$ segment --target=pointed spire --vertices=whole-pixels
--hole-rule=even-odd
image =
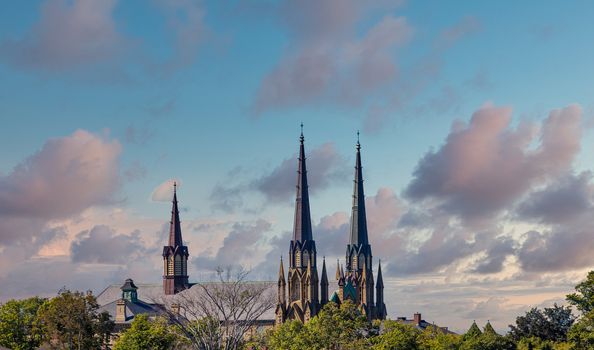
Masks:
[[[336,273],[335,277],[337,281],[340,280],[341,273],[340,272],[340,266],[339,259],[337,259],[337,264]]]
[[[294,229],[293,240],[303,242],[307,240],[312,240],[312,231],[309,200],[307,176],[306,161],[304,147],[304,138],[302,130],[300,138],[300,146],[298,172],[297,187],[295,210]],[[303,123],[301,124],[301,127],[303,131]]]
[[[281,256],[280,260],[279,275],[279,280],[278,278],[279,283],[286,284],[284,270],[284,268],[282,256]]]
[[[361,156],[360,152],[361,146],[359,140],[359,132],[357,132],[356,159],[354,180],[353,201],[352,205],[351,226],[350,239],[349,244],[353,245],[368,244],[368,238],[366,218],[365,201],[361,160]]]
[[[378,265],[378,273],[377,277],[376,288],[382,288],[384,287],[382,274],[381,267],[381,260],[379,260]]]
[[[325,256],[323,259],[322,274],[321,281],[321,285],[328,285],[328,281],[326,268],[325,261]]]
[[[177,197],[176,191],[178,183],[174,182],[174,192],[172,204],[172,208],[170,225],[169,238],[169,246],[175,247],[178,246],[183,246],[182,236],[181,231],[181,223],[179,217],[179,213]]]

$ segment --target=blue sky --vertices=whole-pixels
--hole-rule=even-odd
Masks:
[[[389,264],[413,264],[439,232],[440,223],[408,227],[400,220],[425,211],[450,223],[442,247],[461,238],[476,245],[454,258],[444,258],[421,270],[392,268],[393,284],[419,286],[419,281],[437,280],[431,287],[446,295],[475,281],[494,284],[451,302],[480,311],[448,320],[449,309],[438,309],[426,316],[461,327],[492,312],[502,314],[498,327],[504,328],[511,316],[530,306],[559,300],[594,262],[564,263],[543,270],[527,263],[524,232],[539,231],[546,239],[584,224],[583,218],[527,220],[528,204],[571,182],[592,189],[587,171],[592,171],[594,96],[591,83],[594,79],[594,4],[588,1],[393,1],[203,1],[142,1],[47,0],[10,3],[0,13],[0,140],[0,215],[11,220],[35,215],[38,227],[0,226],[0,248],[20,252],[13,262],[33,267],[40,258],[58,274],[65,265],[81,274],[71,288],[100,288],[136,272],[135,279],[158,280],[149,268],[137,272],[127,261],[109,265],[107,257],[88,261],[76,256],[72,247],[94,236],[90,232],[100,225],[108,243],[126,239],[138,231],[146,253],[160,247],[159,234],[170,207],[154,195],[169,179],[180,179],[185,239],[191,242],[196,269],[208,271],[210,264],[223,263],[233,249],[224,249],[224,238],[265,221],[271,227],[255,237],[260,256],[286,254],[286,249],[277,250],[274,239],[292,228],[292,192],[262,183],[293,183],[291,162],[297,151],[300,122],[304,123],[307,150],[319,168],[312,167],[312,214],[321,236],[326,228],[339,236],[350,207],[352,169],[356,131],[361,129],[367,196],[377,201],[379,236],[403,240],[394,246],[394,258],[388,250],[375,253]],[[536,162],[520,190],[492,203],[463,186],[449,189],[452,179],[412,195],[411,188],[431,179],[422,169],[447,170],[464,163],[464,152],[456,154],[455,130],[477,130],[479,140],[484,130],[470,120],[474,112],[494,109],[487,119],[506,120],[502,106],[511,108],[512,118],[493,142],[501,142],[509,132],[533,128],[522,135],[530,142],[502,155],[502,165],[513,163],[516,150],[528,157],[518,164]],[[106,172],[96,175],[103,193],[86,193],[96,183],[82,181],[72,189],[88,199],[57,213],[39,215],[15,209],[21,198],[37,198],[39,188],[62,188],[58,183],[27,182],[52,166],[40,161],[46,157],[77,156],[68,140],[86,140],[95,145],[84,154],[96,154]],[[491,274],[473,274],[472,261],[493,260],[491,243],[477,247],[477,232],[493,232],[488,239],[507,237],[514,242],[502,268]],[[547,123],[562,140],[579,139],[577,148],[554,141],[545,155],[532,161],[527,155],[543,146]],[[12,288],[1,298],[52,293],[54,285],[34,284]],[[502,299],[488,290],[508,283],[524,291]],[[460,198],[492,210],[478,218],[465,211]],[[275,271],[277,263],[247,256],[241,262]],[[580,110],[563,110],[560,123],[551,122],[550,112],[576,105]],[[380,190],[392,200],[393,210],[381,210]],[[548,283],[551,293],[544,295],[534,288],[537,283]],[[88,281],[88,271],[102,271],[100,280]],[[0,270],[0,280],[9,280],[11,267]],[[159,253],[148,265],[159,271]],[[429,304],[401,310],[408,315]],[[563,129],[574,118],[580,119],[570,131]],[[555,284],[557,272],[568,277]],[[62,235],[45,237],[59,228]],[[506,149],[503,142],[491,155]],[[394,289],[394,299],[406,290]]]

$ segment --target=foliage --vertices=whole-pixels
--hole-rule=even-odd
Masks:
[[[594,349],[594,310],[586,314],[575,323],[570,330],[568,334],[568,339],[573,349]]]
[[[178,336],[169,327],[166,320],[160,317],[150,321],[146,315],[140,314],[135,316],[130,328],[121,333],[112,350],[141,350],[145,349],[158,350],[164,350],[172,348],[179,341]]]
[[[374,342],[373,350],[408,349],[413,350],[418,348],[417,339],[421,332],[413,326],[401,323],[403,322],[388,320],[384,321],[384,331],[372,341]]]
[[[530,337],[526,338],[522,338],[517,344],[517,350],[570,350],[570,344],[566,342],[556,342],[549,340],[544,340],[540,338],[536,337]]]
[[[515,345],[512,339],[497,334],[489,322],[485,326],[481,333],[480,330],[474,321],[468,332],[463,337],[463,341],[460,347],[461,350],[496,350],[515,349]]]
[[[517,316],[515,325],[510,325],[510,335],[516,342],[523,338],[531,338],[535,337],[544,340],[550,340],[554,342],[562,342],[566,340],[567,334],[575,319],[569,307],[558,306],[557,304],[550,308],[545,308],[543,312],[540,309],[534,308],[529,311],[523,316]]]
[[[85,349],[99,349],[108,343],[109,335],[113,329],[114,323],[110,320],[109,315],[105,312],[101,314],[97,312],[98,306],[94,296],[77,292],[72,292],[68,290],[62,290],[57,297],[51,299],[42,305],[38,311],[38,321],[46,334],[45,342],[48,347],[52,349],[80,348]]]
[[[0,306],[0,345],[15,350],[25,350],[37,348],[40,344],[42,339],[42,331],[38,326],[36,320],[37,311],[46,300],[38,297],[28,298],[30,299],[18,300],[11,300]]]
[[[462,337],[456,334],[450,333],[438,327],[434,326],[429,326],[419,335],[418,339],[419,349],[426,350],[455,350],[459,348],[462,341]]]
[[[370,345],[368,338],[370,331],[370,325],[365,317],[361,313],[357,306],[347,300],[340,308],[335,303],[327,303],[318,315],[305,325],[298,321],[291,321],[285,323],[268,335],[267,342],[270,350],[325,349],[367,349]]]
[[[584,315],[590,313],[594,308],[594,271],[590,271],[588,274],[586,279],[575,286],[576,293],[573,293],[566,296],[566,300],[572,305],[576,306]]]

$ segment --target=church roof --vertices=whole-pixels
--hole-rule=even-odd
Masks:
[[[295,210],[294,225],[293,240],[296,241],[303,242],[309,240],[313,240],[311,220],[308,188],[306,162],[304,147],[304,138],[303,133],[301,133],[300,140],[300,145],[298,171],[297,188]]]
[[[165,295],[163,289],[162,283],[136,283],[138,299],[140,303],[158,308],[158,304],[168,303],[194,294],[198,294],[203,290],[194,283],[190,283],[190,288],[182,291],[174,295]],[[120,284],[112,284],[105,288],[102,292],[97,295],[96,299],[98,304],[107,311],[115,318],[115,304],[117,300],[121,299],[121,293]],[[277,281],[253,281],[248,283],[264,283],[268,285],[268,291],[276,297],[277,287]],[[275,319],[274,307],[259,318],[263,321]],[[137,306],[133,306],[129,311],[133,314],[136,312],[141,313],[142,308],[133,308]],[[213,284],[221,282],[208,282],[205,284]]]
[[[140,300],[133,302],[124,299],[126,307],[126,313],[127,317],[124,323],[130,323],[136,315],[142,314],[146,314],[150,316],[160,314],[162,310],[159,305],[145,302]],[[98,310],[100,312],[107,311],[111,315],[112,319],[116,319],[116,315],[117,299],[111,302],[100,306]]]

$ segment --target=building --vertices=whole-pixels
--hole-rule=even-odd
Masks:
[[[289,244],[288,271],[285,280],[284,264],[281,256],[277,286],[277,305],[275,311],[275,323],[279,324],[289,320],[298,320],[306,322],[318,313],[325,304],[330,301],[340,304],[348,299],[357,304],[369,320],[378,319],[385,319],[387,313],[383,297],[383,280],[379,264],[377,283],[374,284],[372,253],[368,238],[361,158],[361,146],[358,139],[356,147],[356,158],[352,209],[349,240],[346,249],[346,275],[342,266],[337,262],[336,280],[338,287],[329,299],[329,286],[325,258],[322,263],[321,279],[318,278],[317,261],[317,252],[312,230],[307,177],[307,172],[303,131],[300,137],[300,142],[293,236]]]

